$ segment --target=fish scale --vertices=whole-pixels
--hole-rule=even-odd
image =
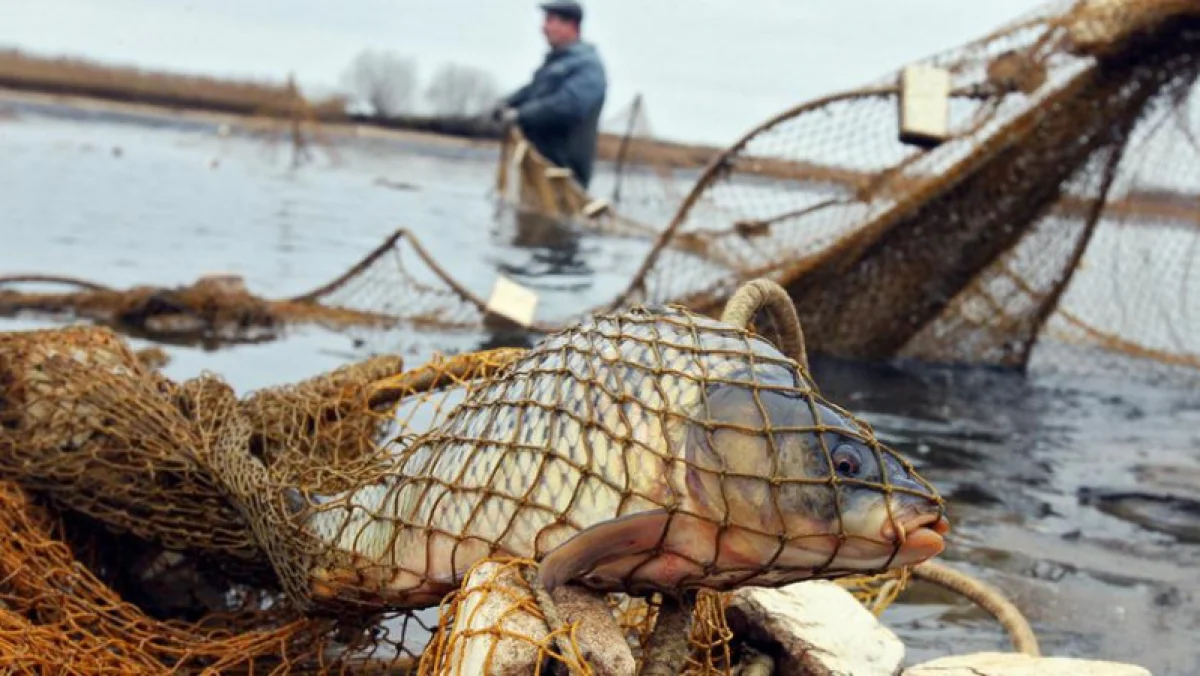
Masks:
[[[400,452],[395,470],[378,483],[326,500],[307,520],[308,527],[331,545],[389,570],[378,583],[396,596],[442,593],[457,584],[471,564],[494,553],[540,559],[592,527],[654,512],[702,514],[713,524],[731,521],[730,515],[699,505],[688,482],[687,433],[696,426],[711,428],[705,417],[706,389],[717,385],[747,389],[782,388],[814,396],[798,366],[766,341],[734,327],[675,308],[651,310],[642,308],[616,315],[596,315],[565,331],[546,337],[495,380],[469,393],[438,427],[414,439]],[[764,428],[762,416],[753,413],[741,423],[748,428]],[[772,460],[759,469],[768,483],[779,464]]]

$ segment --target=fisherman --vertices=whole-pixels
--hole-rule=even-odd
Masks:
[[[543,32],[551,49],[530,83],[501,100],[494,111],[495,116],[507,124],[517,124],[525,136],[540,153],[556,165],[570,169],[581,186],[587,188],[593,173],[600,113],[605,100],[607,85],[605,70],[594,46],[581,40],[582,6],[573,0],[554,0],[540,5],[545,14]]]

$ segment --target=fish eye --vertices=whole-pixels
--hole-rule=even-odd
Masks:
[[[854,478],[858,476],[862,468],[862,457],[860,451],[854,446],[848,443],[844,442],[837,445],[831,455],[832,456],[833,466],[838,475],[849,478]]]

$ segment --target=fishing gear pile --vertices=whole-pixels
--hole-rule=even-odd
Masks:
[[[1200,9],[1186,0],[1052,2],[985,37],[913,64],[872,84],[804,103],[757,126],[711,162],[616,305],[669,300],[708,314],[717,313],[738,283],[761,276],[781,283],[795,300],[812,351],[857,359],[909,358],[935,362],[1130,374],[1154,370],[1195,375],[1200,367],[1200,334],[1195,330],[1200,234],[1200,130],[1196,111],[1200,57]]]
[[[675,308],[637,309],[594,317],[544,339],[531,350],[504,349],[442,358],[408,371],[397,356],[370,359],[291,386],[262,390],[241,398],[213,374],[175,383],[147,366],[106,328],[78,327],[2,334],[0,343],[0,515],[10,536],[0,549],[0,667],[157,674],[169,669],[304,671],[442,670],[454,662],[471,597],[524,586],[540,601],[515,604],[546,623],[547,630],[517,636],[564,664],[584,653],[564,590],[611,609],[607,621],[641,661],[654,656],[664,608],[683,609],[686,663],[694,673],[730,673],[738,653],[717,592],[749,584],[772,586],[819,577],[844,579],[868,601],[896,591],[873,575],[901,576],[903,568],[941,552],[942,501],[905,460],[877,441],[869,427],[819,394],[804,365],[745,327]],[[489,564],[497,582],[460,589],[465,578]]]

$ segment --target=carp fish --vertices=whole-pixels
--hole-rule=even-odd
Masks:
[[[941,553],[948,525],[938,493],[893,451],[879,444],[868,427],[820,396],[805,370],[766,340],[740,328],[672,307],[595,315],[543,339],[496,378],[469,392],[435,427],[409,441],[380,481],[320,499],[303,517],[304,527],[350,562],[313,568],[311,591],[314,597],[331,597],[348,588],[402,608],[436,604],[481,559],[499,555],[537,560],[547,589],[572,582],[600,591],[636,593],[702,588],[722,590],[744,585],[777,586],[805,579],[867,573],[916,564]]]

